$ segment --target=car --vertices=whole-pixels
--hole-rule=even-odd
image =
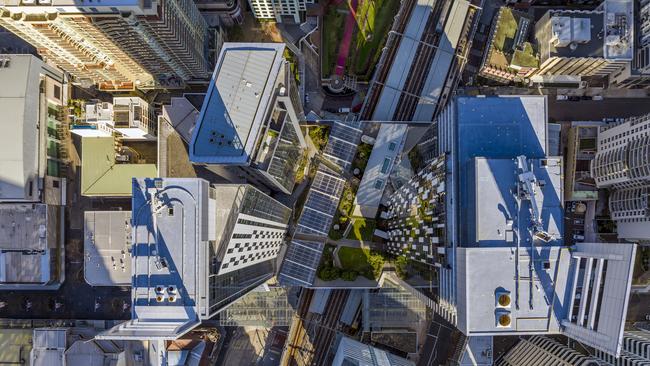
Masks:
[[[593,98],[592,96],[588,96],[584,95],[586,96],[581,96],[581,99],[584,100],[592,100]]]
[[[569,96],[568,99],[570,101],[579,101],[582,99],[578,96]]]
[[[581,242],[585,240],[584,235],[582,235],[574,234],[573,237],[574,241]]]
[[[602,101],[603,99],[604,98],[600,95],[597,95],[593,96],[592,100],[597,101]]]
[[[350,112],[350,108],[348,107],[343,107],[338,109],[338,113],[348,113]]]
[[[567,99],[569,98],[565,95],[557,95],[556,98],[556,100],[561,101],[569,100]]]
[[[584,220],[582,219],[575,219],[574,221],[574,225],[584,225]]]

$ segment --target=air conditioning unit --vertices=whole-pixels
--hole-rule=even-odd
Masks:
[[[25,5],[34,5],[36,4],[36,0],[22,0],[22,4]]]
[[[42,5],[49,5],[51,4],[51,0],[38,0],[38,3]]]

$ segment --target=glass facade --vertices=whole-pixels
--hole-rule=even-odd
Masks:
[[[247,186],[239,212],[245,214],[258,217],[269,220],[286,224],[288,223],[291,214],[291,210],[277,201],[260,191],[251,186]]]
[[[276,269],[276,260],[273,259],[219,275],[215,274],[216,267],[211,265],[211,269],[209,277],[209,313],[214,314],[224,307],[235,301],[249,291],[265,282],[272,277]],[[211,263],[215,262],[214,252],[211,247]]]
[[[300,145],[298,136],[293,125],[290,121],[284,121],[276,147],[267,172],[276,179],[287,190],[291,191],[295,182],[295,172],[302,154],[302,149]]]

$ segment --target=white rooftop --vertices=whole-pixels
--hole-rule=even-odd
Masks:
[[[86,211],[84,215],[84,275],[86,282],[93,286],[131,286],[131,246],[130,229],[131,211]]]
[[[634,4],[633,0],[606,0],[604,3],[605,14],[604,27],[605,34],[604,39],[604,54],[605,58],[611,61],[631,61],[633,57],[634,41]]]

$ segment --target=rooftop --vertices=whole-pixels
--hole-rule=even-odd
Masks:
[[[457,252],[458,282],[458,328],[467,335],[492,335],[546,333],[559,333],[561,319],[565,318],[568,311],[570,292],[566,291],[570,256],[568,248],[560,247],[535,247],[523,246],[518,251],[513,247],[490,248],[459,248]],[[509,315],[508,322],[498,322],[503,314]],[[501,295],[507,298],[500,304]]]
[[[604,4],[605,16],[605,37],[604,54],[606,59],[616,61],[620,60],[629,61],[633,60],[634,44],[634,0],[605,0]]]
[[[332,366],[345,366],[349,365],[364,366],[413,366],[416,364],[406,359],[394,355],[388,352],[357,341],[347,337],[342,336],[339,341]]]
[[[518,241],[520,246],[529,246],[532,241],[536,241],[530,230],[532,203],[527,200],[518,199],[517,194],[518,171],[517,162],[513,159],[494,159],[474,158],[473,179],[466,184],[475,186],[475,192],[468,186],[467,209],[460,213],[466,217],[465,228],[465,235],[461,235],[463,246],[500,246],[513,247]],[[563,170],[560,158],[550,158],[543,160],[529,160],[536,182],[544,182],[535,187],[535,204],[539,209],[543,230],[553,237],[548,244],[557,245],[562,243],[563,226],[562,187],[561,177]]]
[[[116,161],[115,140],[112,136],[110,137],[83,137],[81,140],[81,148],[82,152],[81,157],[81,194],[87,196],[120,196],[127,197],[131,195],[131,179],[135,177],[157,177],[157,168],[155,164],[144,164],[120,163]]]
[[[131,211],[85,211],[84,216],[84,275],[86,282],[93,286],[131,286],[131,255],[130,228]]]
[[[551,57],[585,57],[600,58],[604,57],[603,24],[604,13],[599,11],[559,10],[553,9],[548,11],[536,26],[536,36],[542,62]]]
[[[42,62],[34,56],[28,55],[11,55],[7,67],[0,68],[0,82],[3,86],[0,90],[0,109],[3,115],[4,130],[0,137],[0,144],[2,148],[0,156],[0,200],[21,200],[30,199],[29,184],[37,184],[36,179],[39,173],[39,131],[37,127],[39,108],[39,80],[42,66]]]
[[[256,143],[272,102],[278,76],[282,68],[284,44],[276,43],[225,43],[214,71],[196,127],[193,132],[190,150],[190,159],[194,162],[221,164],[247,164],[253,156]]]
[[[56,248],[58,241],[58,220],[56,207],[49,207],[44,204],[1,204],[0,209],[0,283],[10,282],[31,283],[44,283],[49,281],[51,276],[50,272],[51,248]]]

